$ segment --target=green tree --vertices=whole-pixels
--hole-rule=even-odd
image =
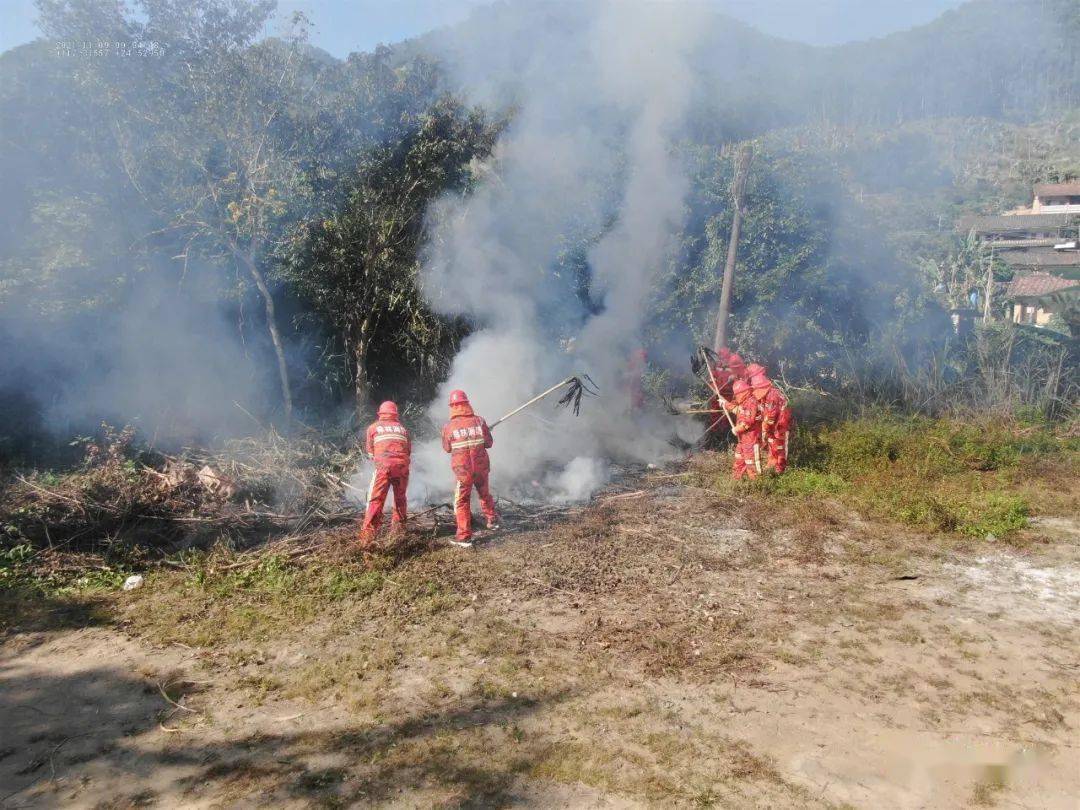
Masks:
[[[472,161],[489,155],[497,132],[479,111],[468,112],[459,103],[447,97],[423,115],[416,116],[400,138],[366,153],[346,183],[345,199],[335,212],[299,228],[283,258],[283,272],[340,335],[347,351],[356,407],[364,410],[371,396],[369,361],[374,349],[387,350],[396,346],[395,355],[406,359],[419,377],[435,371],[436,359],[453,331],[424,303],[418,279],[427,206],[443,192],[465,193],[472,179]]]
[[[906,313],[922,323],[914,331],[936,333],[937,323],[924,318],[923,283],[916,266],[889,243],[889,224],[881,220],[871,206],[856,201],[844,168],[835,155],[783,139],[759,142],[759,154],[750,173],[732,306],[732,345],[776,369],[781,362],[795,377],[825,384],[839,383],[838,369],[867,363],[893,340],[885,335],[898,327]],[[698,343],[710,343],[731,222],[731,159],[718,150],[700,146],[687,152],[693,181],[688,203],[690,214],[682,240],[656,290],[653,318],[654,338],[663,342],[666,330],[692,334]]]
[[[96,117],[108,135],[97,147],[116,156],[132,189],[159,226],[145,236],[156,247],[174,249],[186,272],[191,259],[236,262],[261,296],[277,361],[285,419],[292,417],[292,394],[285,350],[264,265],[286,222],[308,213],[313,197],[306,161],[320,108],[319,79],[327,65],[314,57],[304,38],[305,20],[296,18],[293,37],[253,44],[275,7],[273,0],[189,0],[139,0],[135,9],[81,0],[39,0],[43,31],[57,42],[107,42],[109,51],[81,55],[78,75],[83,89],[98,106]],[[137,54],[137,67],[128,54]]]

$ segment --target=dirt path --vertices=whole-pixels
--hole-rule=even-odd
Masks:
[[[1045,540],[1024,552],[990,545],[977,553],[904,554],[904,544],[925,541],[882,537],[854,518],[828,527],[760,528],[728,507],[678,487],[657,487],[652,498],[608,502],[575,529],[522,536],[472,554],[440,549],[392,573],[380,592],[299,619],[285,615],[278,631],[194,644],[214,629],[183,613],[191,593],[160,602],[148,589],[172,587],[163,579],[121,605],[121,625],[14,635],[0,646],[0,801],[4,807],[248,806],[498,806],[573,807],[713,806],[1002,807],[1075,808],[1080,788],[1080,551],[1076,524],[1063,520],[1040,526]],[[148,631],[147,611],[175,611],[176,635]]]

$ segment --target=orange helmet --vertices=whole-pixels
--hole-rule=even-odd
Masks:
[[[733,383],[733,391],[735,399],[741,403],[751,391],[751,386],[746,381],[739,379]]]
[[[469,402],[467,395],[463,390],[455,390],[450,393],[449,400],[450,405],[468,404]]]
[[[399,412],[395,402],[387,400],[383,402],[378,409],[378,416],[383,417],[385,416],[390,417],[399,417]]]
[[[757,373],[751,378],[750,385],[752,389],[758,389],[769,388],[772,384],[768,377],[763,373]]]
[[[760,375],[765,377],[766,371],[765,367],[757,363],[751,363],[746,369],[748,375],[752,378]]]

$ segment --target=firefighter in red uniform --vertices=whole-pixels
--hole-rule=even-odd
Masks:
[[[719,354],[719,358],[713,368],[713,377],[719,389],[719,393],[721,398],[730,402],[733,397],[732,385],[737,377],[735,369],[742,369],[742,361],[738,354],[732,353],[726,349],[722,349]],[[714,410],[719,410],[719,402],[714,395],[709,406]]]
[[[751,383],[754,396],[759,402],[762,415],[762,437],[767,442],[768,454],[768,467],[780,474],[786,470],[790,431],[792,424],[792,413],[786,398],[772,382],[763,373],[755,376]]]
[[[749,378],[747,374],[747,368],[743,360],[740,355],[736,353],[732,353],[728,360],[728,368],[735,379],[740,379],[749,382]]]
[[[784,472],[787,466],[790,449],[790,437],[795,424],[792,410],[785,397],[784,404],[781,409],[780,416],[774,430],[777,439],[775,447],[775,460],[771,459],[774,450],[770,449],[770,462],[778,473]]]
[[[733,384],[735,404],[735,424],[734,431],[737,440],[732,471],[734,480],[740,480],[745,477],[755,479],[761,471],[761,416],[757,400],[752,394],[750,383],[740,379]]]
[[[366,434],[366,452],[374,459],[375,471],[369,488],[367,508],[360,536],[361,546],[366,548],[370,546],[383,520],[383,509],[388,491],[393,488],[394,505],[392,519],[392,527],[397,530],[403,529],[407,515],[407,495],[411,450],[411,441],[407,430],[399,421],[398,408],[394,402],[386,401],[378,408],[378,420],[368,427]]]
[[[489,489],[489,477],[490,463],[487,451],[494,443],[488,424],[482,417],[475,415],[465,393],[457,389],[449,395],[450,420],[444,427],[442,433],[442,443],[444,451],[451,454],[451,464],[457,482],[455,490],[454,503],[457,527],[455,545],[471,547],[472,529],[471,498],[472,487],[476,488],[488,529],[497,528],[498,519],[494,502]]]
[[[735,378],[733,374],[726,368],[717,363],[713,371],[713,377],[719,391],[720,398],[730,402],[733,397],[733,392],[732,388]],[[715,394],[710,403],[710,407],[716,411],[719,407],[719,403]]]

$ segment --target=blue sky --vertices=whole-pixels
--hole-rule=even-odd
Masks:
[[[961,4],[963,0],[711,0],[718,8],[746,21],[771,34],[814,44],[831,44],[883,35],[924,23]],[[369,50],[381,42],[392,43],[465,18],[473,7],[486,4],[487,0],[279,0],[278,19],[269,33],[274,33],[297,11],[303,11],[314,23],[312,42],[341,58],[354,50]],[[0,0],[0,51],[30,41],[38,35],[35,23],[36,13],[33,0]]]

